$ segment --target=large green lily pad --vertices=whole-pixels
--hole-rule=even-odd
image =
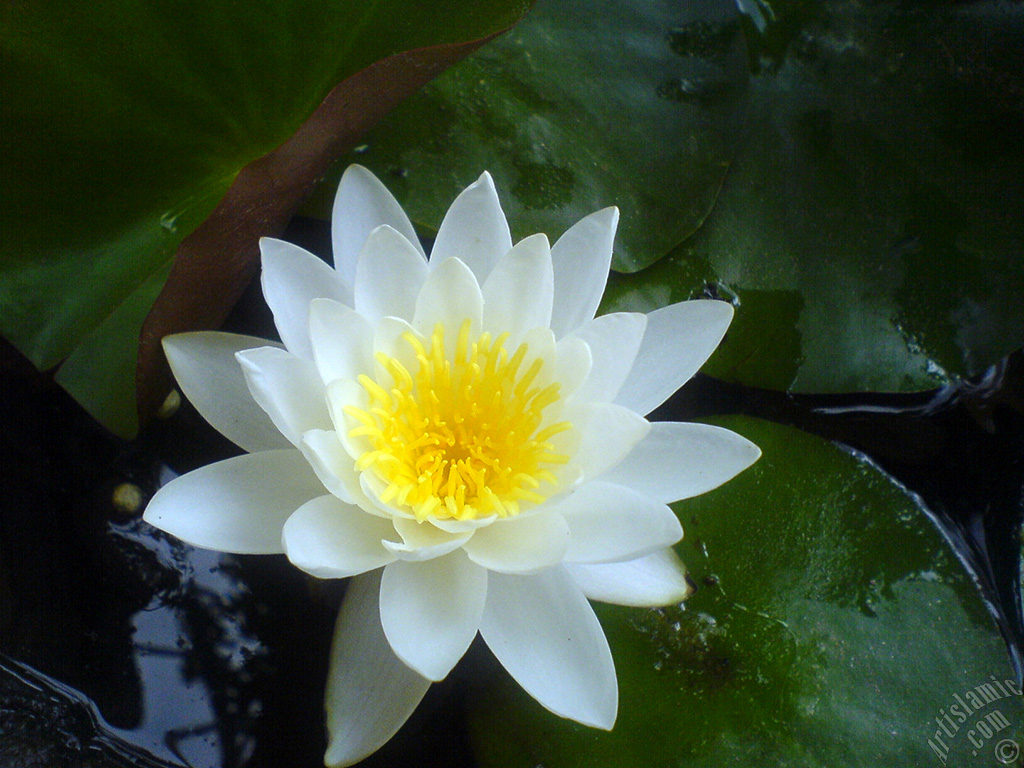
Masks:
[[[662,0],[591,0],[581,3],[541,0],[517,28],[455,67],[407,101],[368,136],[366,143],[341,163],[360,162],[377,171],[403,201],[415,221],[436,228],[453,197],[485,169],[493,174],[516,239],[539,231],[557,235],[588,213],[613,204],[623,210],[614,267],[631,272],[653,262],[699,226],[712,206],[743,127],[747,68],[739,17],[731,0],[696,0],[687,4]],[[336,171],[306,211],[327,215]]]
[[[0,208],[0,229],[4,233],[0,263],[0,331],[40,368],[50,368],[69,356],[72,362],[57,378],[112,429],[128,436],[135,430],[134,379],[139,330],[182,241],[209,215],[242,168],[273,150],[291,137],[335,85],[375,62],[401,52],[475,40],[507,28],[527,8],[523,0],[482,3],[465,0],[436,7],[409,0],[374,3],[328,2],[321,0],[216,1],[198,4],[106,0],[80,4],[48,1],[5,5],[0,25],[5,84],[0,123],[0,182],[6,201]],[[413,56],[375,88],[378,104],[421,83],[423,62]],[[268,178],[262,184],[263,196],[275,195],[295,180]],[[347,128],[360,125],[360,114],[345,116]],[[214,253],[228,266],[238,253]],[[313,141],[304,147],[309,155],[323,150]],[[297,163],[310,160],[297,150]]]
[[[735,328],[707,372],[739,383],[805,392],[914,391],[933,388],[980,373],[1024,342],[1024,154],[1018,150],[1024,123],[1024,5],[993,0],[966,3],[883,0],[743,0],[737,3],[559,3],[542,1],[513,34],[457,66],[391,115],[346,162],[359,160],[383,174],[420,223],[435,227],[452,196],[485,167],[493,172],[518,236],[541,230],[554,237],[584,214],[614,203],[623,210],[614,267],[625,274],[614,280],[605,308],[645,310],[708,292],[736,299],[740,310]]]
[[[997,765],[1024,741],[1024,709],[1003,642],[976,589],[914,497],[865,460],[798,430],[738,416],[716,422],[755,440],[765,454],[754,467],[713,493],[674,505],[687,532],[679,549],[699,590],[684,605],[645,610],[603,606],[598,611],[612,646],[620,681],[620,718],[610,734],[584,728],[546,713],[502,673],[470,703],[474,740],[484,768],[562,768],[567,766],[709,768],[734,765],[875,768]]]

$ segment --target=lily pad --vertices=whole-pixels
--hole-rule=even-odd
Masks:
[[[735,298],[739,306],[737,331],[707,371],[714,375],[753,385],[807,392],[872,390],[909,391],[938,387],[962,376],[975,375],[1024,343],[1024,232],[1020,212],[1024,199],[1024,162],[1015,147],[1024,122],[1024,64],[1016,53],[1024,43],[1024,6],[990,2],[952,4],[821,2],[780,61],[763,56],[763,70],[751,80],[751,125],[713,211],[699,232],[654,269],[619,281],[608,308],[649,308],[710,289]]]
[[[4,106],[0,116],[0,182],[6,201],[0,212],[4,240],[0,271],[0,331],[40,368],[48,369],[71,355],[71,366],[57,377],[82,403],[114,430],[127,436],[135,432],[134,376],[139,330],[182,241],[210,214],[243,168],[285,143],[339,82],[394,54],[477,40],[506,28],[527,8],[525,0],[501,0],[484,8],[470,0],[431,7],[409,0],[370,4],[300,0],[248,3],[224,0],[196,5],[139,3],[122,0],[73,5],[50,0],[5,7],[0,33],[5,76]],[[426,62],[414,54],[375,86],[379,104],[390,104],[440,69],[428,53]],[[299,162],[329,150],[324,165],[348,147],[313,143],[294,149]],[[336,106],[345,128],[365,130],[365,115],[345,112],[345,104]],[[278,193],[290,180],[269,178],[261,186],[264,198]],[[229,265],[239,254],[223,251],[213,255]],[[241,288],[226,297],[225,313]]]
[[[517,28],[446,73],[407,101],[368,136],[365,143],[341,163],[364,163],[385,179],[417,223],[436,228],[451,199],[484,169],[493,173],[516,239],[538,231],[558,235],[589,212],[614,204],[622,210],[614,268],[632,272],[655,261],[699,226],[712,206],[743,127],[748,58],[732,0],[699,0],[683,4],[661,0],[591,0],[582,4],[541,0]],[[329,212],[332,178],[305,210],[323,216]]]
[[[1005,648],[979,594],[916,499],[867,461],[806,433],[744,416],[716,421],[755,441],[765,454],[754,467],[716,491],[675,505],[688,535],[679,548],[699,589],[684,605],[658,609],[598,608],[616,660],[620,683],[620,714],[610,734],[584,728],[546,713],[503,675],[497,676],[470,701],[474,742],[484,768],[557,768],[582,765],[702,767],[744,765],[915,768],[926,765],[987,766],[1017,763],[1012,751],[1024,744],[1024,708]]]
[[[614,267],[625,274],[614,280],[606,308],[645,310],[711,291],[739,303],[738,324],[707,372],[730,381],[802,392],[921,391],[979,374],[1024,342],[1024,155],[1017,150],[1024,125],[1024,5],[996,0],[956,3],[844,0],[709,0],[697,3],[541,2],[513,33],[452,69],[382,122],[345,162],[358,160],[382,174],[420,224],[436,226],[449,198],[485,167],[493,172],[518,236],[541,230],[555,237],[582,214],[613,203],[623,209]],[[326,193],[309,211],[326,209]]]

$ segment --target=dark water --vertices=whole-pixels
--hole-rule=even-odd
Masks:
[[[279,556],[233,556],[191,548],[154,529],[112,501],[116,489],[126,482],[142,490],[142,505],[167,478],[238,452],[185,404],[172,418],[153,423],[130,444],[108,435],[54,385],[5,344],[0,359],[0,478],[0,764],[6,768],[82,767],[309,768],[321,765],[325,742],[321,702],[333,619],[344,593],[344,583],[309,579]],[[1019,529],[1024,512],[1024,360],[1019,353],[977,382],[923,395],[795,396],[736,387],[699,376],[658,411],[656,417],[685,420],[714,414],[740,412],[795,425],[862,451],[921,497],[976,580],[998,621],[1019,672],[1022,642]],[[463,691],[496,670],[488,655],[475,645],[448,682],[435,686],[402,734],[369,761],[370,765],[455,766],[474,764],[463,726]],[[257,290],[248,293],[228,323],[228,329],[267,336],[274,332]],[[301,243],[323,238],[323,227],[298,221],[286,237]]]

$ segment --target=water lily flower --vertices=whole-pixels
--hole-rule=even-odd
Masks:
[[[352,577],[337,623],[326,695],[329,766],[351,765],[381,747],[407,719],[432,682],[445,678],[478,634],[517,682],[551,713],[609,730],[617,714],[617,682],[609,646],[588,599],[638,607],[677,603],[689,593],[683,567],[670,547],[683,536],[677,517],[666,504],[713,489],[756,461],[758,447],[728,430],[702,424],[650,422],[644,417],[691,377],[716,348],[734,315],[730,304],[709,300],[678,303],[653,312],[595,315],[607,279],[618,212],[612,207],[585,217],[552,245],[539,233],[514,245],[491,178],[486,172],[456,198],[439,228],[429,261],[404,211],[381,183],[364,168],[353,165],[342,178],[333,213],[334,268],[299,247],[274,239],[262,239],[262,285],[283,344],[218,332],[180,334],[163,340],[168,359],[184,393],[209,422],[248,453],[174,478],[155,495],[144,516],[150,523],[194,545],[236,553],[282,553],[309,574],[323,578]]]

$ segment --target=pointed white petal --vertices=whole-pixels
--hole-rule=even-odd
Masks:
[[[654,607],[680,603],[693,591],[687,580],[685,567],[671,549],[664,549],[634,560],[619,563],[597,564],[566,564],[566,570],[588,598],[602,602],[633,607]]]
[[[566,408],[566,417],[573,425],[580,441],[576,452],[570,464],[581,472],[584,479],[593,479],[618,463],[648,434],[651,426],[643,417],[623,407],[607,403],[587,403]]]
[[[592,365],[588,378],[575,396],[579,401],[612,402],[629,375],[646,329],[647,317],[640,313],[614,313],[600,316],[586,322],[570,334],[569,338],[578,337],[587,343],[591,351]]]
[[[384,569],[380,594],[381,620],[386,636],[397,656],[414,670],[431,680],[439,681],[445,677],[464,654],[477,632],[487,592],[487,571],[472,563],[459,551],[447,556],[420,563],[394,562]]]
[[[244,373],[252,397],[264,409],[280,432],[294,445],[299,446],[303,433],[311,429],[331,428],[331,421],[326,402],[326,391],[313,363],[281,349],[269,346],[237,352],[236,357]]]
[[[235,352],[272,343],[259,338],[218,332],[197,332],[172,335],[163,338],[163,348],[181,390],[202,416],[222,434],[244,450],[251,452],[289,447],[289,443],[250,394],[242,369],[235,357]]]
[[[602,629],[589,603],[561,566],[530,576],[489,573],[487,601],[480,625],[480,633],[497,658],[522,687],[541,704],[554,713],[594,727],[610,730],[616,718],[618,701],[617,682],[611,654]]]
[[[472,333],[479,333],[482,317],[483,298],[475,277],[468,267],[458,259],[449,259],[435,267],[428,277],[416,302],[413,328],[425,337],[430,337],[437,323],[443,324],[445,332],[445,345],[450,357],[454,350],[457,337],[463,322],[469,318],[472,322]]]
[[[373,329],[366,319],[353,309],[337,302],[325,299],[317,299],[311,302],[309,313],[310,335],[315,365],[325,385],[338,378],[356,379],[360,373],[373,373],[372,354]]]
[[[342,501],[368,509],[370,507],[360,486],[358,473],[355,469],[354,459],[346,452],[337,432],[333,430],[311,430],[304,434],[299,447],[315,473],[328,491]]]
[[[499,259],[482,287],[484,302],[484,328],[496,336],[504,332],[510,333],[512,339],[518,339],[527,331],[536,327],[549,327],[552,309],[553,283],[550,249],[546,235],[538,234],[523,239]]]
[[[430,257],[431,268],[435,269],[446,260],[452,257],[458,258],[470,268],[480,283],[485,281],[498,259],[512,248],[510,232],[491,177],[486,171],[479,179],[460,193],[447,212],[440,226]]]
[[[394,228],[384,225],[371,232],[359,256],[354,292],[355,309],[370,321],[375,322],[386,315],[411,320],[417,296],[427,276],[428,268],[426,260],[422,253]]]
[[[351,285],[355,284],[358,259],[361,249],[372,231],[381,225],[389,225],[400,233],[422,253],[415,231],[407,216],[397,201],[378,179],[364,167],[352,164],[343,174],[334,202],[332,217],[332,237],[335,268]]]
[[[647,414],[663,402],[691,378],[711,355],[721,341],[735,313],[730,303],[713,300],[695,300],[670,305],[649,313],[646,331],[632,370],[615,401],[641,414]]]
[[[310,302],[317,298],[328,298],[347,305],[352,305],[351,282],[346,280],[322,260],[305,250],[290,243],[270,238],[261,238],[262,268],[261,280],[265,299],[273,313],[275,325],[287,349],[305,359],[312,360],[312,350],[310,345],[308,315]]]
[[[311,499],[322,495],[325,490],[300,452],[293,448],[248,454],[207,465],[174,479],[161,488],[147,506],[144,517],[147,522],[195,546],[233,553],[264,554],[282,552],[281,534],[284,523],[294,511]]]
[[[611,263],[613,242],[619,216],[618,208],[611,207],[595,212],[582,219],[565,232],[552,248],[554,291],[555,302],[551,325],[556,337],[560,338],[594,317],[603,294]]]
[[[325,705],[329,743],[324,760],[328,768],[341,768],[355,764],[380,748],[396,733],[412,713],[429,687],[430,681],[417,674],[396,657],[382,630],[378,605],[380,571],[375,571],[350,580],[335,630],[326,689]]]
[[[283,530],[283,547],[290,561],[299,568],[319,578],[342,578],[357,575],[391,563],[396,557],[381,544],[386,537],[397,538],[394,529],[388,520],[369,514],[357,507],[346,504],[330,494],[310,500],[299,508],[285,523]]]
[[[760,449],[747,439],[727,429],[695,423],[657,422],[643,441],[638,444],[626,458],[603,476],[602,480],[625,486],[666,503],[695,496],[718,487],[754,463],[760,455]]]
[[[490,570],[507,573],[535,573],[561,562],[569,545],[569,528],[561,515],[545,511],[534,515],[511,517],[499,520],[476,531],[475,535],[463,547],[473,561]]]
[[[682,538],[682,528],[674,512],[665,504],[637,493],[631,489],[596,480],[581,487],[555,506],[555,510],[564,516],[569,528],[571,540],[565,559],[569,562],[602,563],[629,560],[672,545]]]

